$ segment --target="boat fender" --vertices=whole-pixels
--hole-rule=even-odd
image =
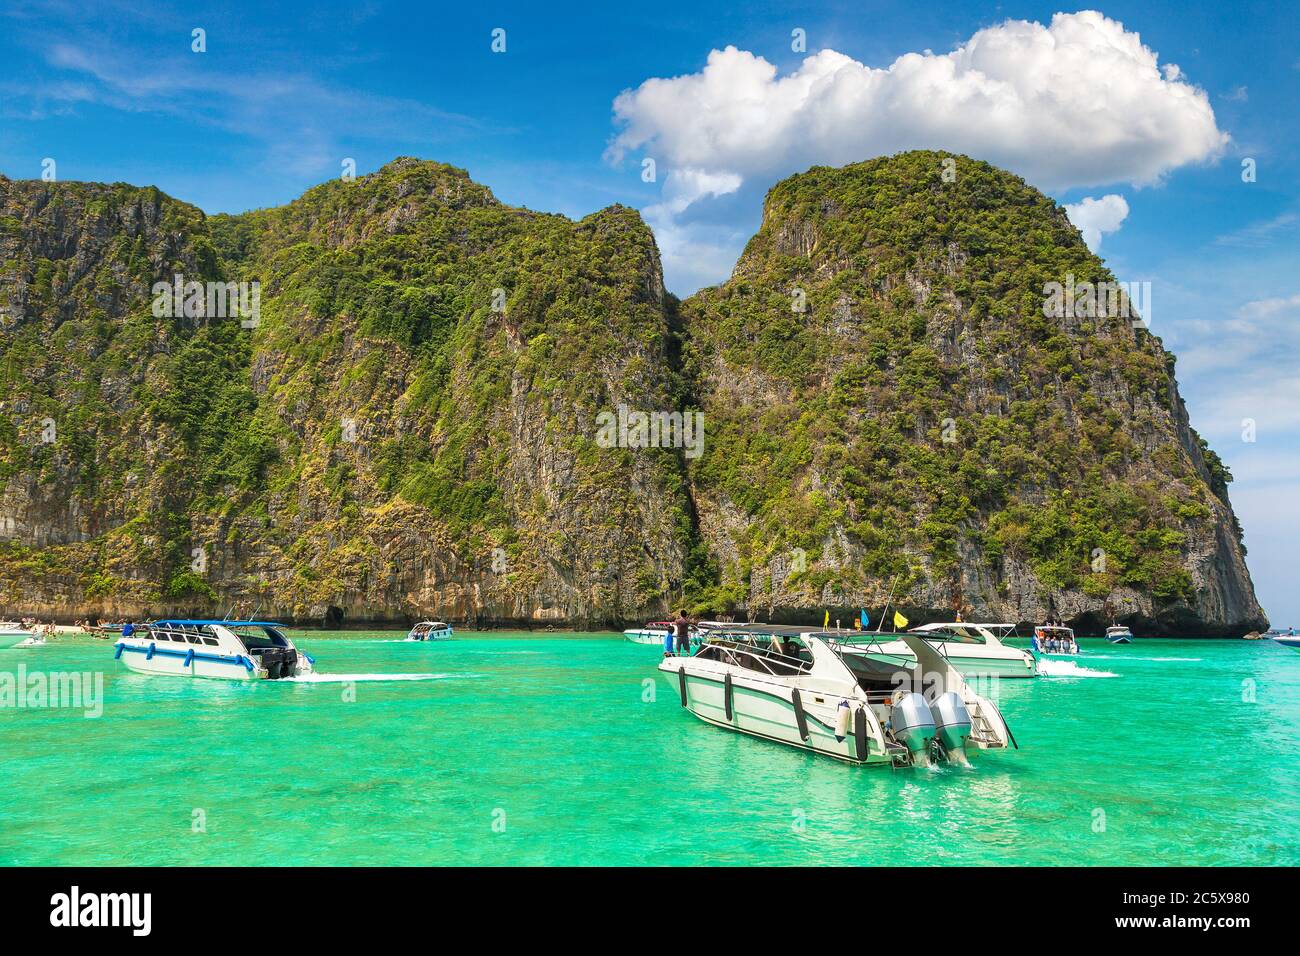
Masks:
[[[194,648],[189,648],[185,657],[183,666],[187,668],[193,664],[195,653]]]
[[[155,643],[149,643],[146,653],[146,660],[152,660],[156,647]]]
[[[838,706],[835,729],[835,737],[837,742],[843,742],[847,735],[851,720],[851,709],[848,700],[842,700]]]
[[[725,714],[728,721],[733,720],[733,683],[731,673],[726,673],[724,680],[724,704]]]
[[[122,643],[117,643],[114,658],[115,660],[120,659],[124,649],[125,649],[125,645]]]
[[[802,703],[800,691],[796,688],[792,690],[792,703],[794,710],[798,732],[802,740],[807,742],[810,736],[808,728],[807,719]]]
[[[854,730],[858,760],[866,760],[869,754],[869,739],[867,733],[867,721],[865,709],[861,705],[856,710],[854,722]]]
[[[678,672],[679,676],[679,685],[681,701],[681,706],[685,708],[688,704],[687,681],[684,668],[680,668]]]
[[[243,655],[238,655],[236,658],[236,663],[241,664],[250,672],[254,669],[252,661],[247,657]]]

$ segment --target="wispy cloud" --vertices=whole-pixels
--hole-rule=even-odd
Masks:
[[[55,79],[34,86],[12,79],[0,81],[8,119],[35,119],[72,112],[85,103],[131,113],[155,113],[212,126],[260,149],[266,162],[288,172],[319,173],[322,163],[336,164],[358,142],[383,142],[389,154],[396,145],[417,144],[424,147],[462,135],[498,131],[477,119],[411,99],[373,93],[332,80],[313,65],[296,64],[296,59],[250,50],[232,65],[231,52],[198,54],[189,51],[190,26],[174,24],[165,53],[142,40],[107,43],[91,29],[69,28],[54,38],[30,29],[25,39],[52,70]],[[22,23],[36,20],[36,5],[27,4],[6,14]],[[128,19],[139,12],[127,4],[116,4],[117,13]]]
[[[1279,238],[1280,234],[1293,232],[1300,223],[1300,217],[1290,211],[1278,215],[1272,219],[1250,225],[1215,238],[1216,245],[1249,248],[1258,248],[1270,245]]]

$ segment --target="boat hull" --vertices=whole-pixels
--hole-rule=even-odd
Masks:
[[[118,642],[116,655],[131,671],[144,674],[183,677],[243,681],[267,679],[266,671],[258,666],[250,659],[241,655],[226,655],[158,647],[128,645]],[[300,675],[311,671],[311,663],[299,652],[299,658],[295,674]]]
[[[452,638],[453,634],[453,628],[449,628],[427,631],[421,636],[416,636],[408,635],[406,640],[412,642],[426,642],[438,640],[447,640]]]
[[[12,648],[18,645],[34,636],[32,632],[18,629],[4,629],[0,631],[0,649],[5,649]]]
[[[835,707],[816,703],[816,695],[809,691],[800,696],[809,735],[807,741],[800,736],[794,704],[778,690],[767,691],[737,682],[732,685],[731,717],[727,715],[725,679],[688,673],[684,677],[686,709],[704,722],[751,736],[856,764],[892,764],[892,758],[883,751],[877,741],[872,741],[865,760],[858,757],[856,740],[851,731],[843,740],[835,740],[835,711],[839,698],[835,698]],[[670,684],[681,694],[682,678],[677,671],[661,668]]]
[[[663,646],[666,638],[666,632],[657,632],[639,629],[630,629],[624,631],[624,638],[630,642],[638,644],[647,645]]]

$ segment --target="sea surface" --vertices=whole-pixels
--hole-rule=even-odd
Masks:
[[[1300,653],[1269,642],[1140,640],[1126,647],[1084,639],[1080,659],[1054,668],[1070,676],[1001,682],[998,700],[1021,749],[977,756],[972,769],[904,770],[850,766],[706,725],[680,708],[676,688],[654,671],[661,652],[611,634],[470,633],[428,644],[401,642],[399,633],[291,632],[318,663],[313,681],[244,683],[135,675],[113,660],[109,642],[65,635],[43,648],[0,650],[0,671],[103,673],[102,715],[87,719],[80,710],[0,706],[0,865],[762,864],[1295,865],[1300,862]]]

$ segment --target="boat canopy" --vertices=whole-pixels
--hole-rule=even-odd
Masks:
[[[721,635],[770,635],[784,637],[796,637],[807,636],[833,640],[841,640],[847,637],[896,638],[900,635],[896,632],[864,631],[850,628],[828,629],[814,626],[786,625],[758,623],[739,624],[701,623],[697,626],[707,633]]]
[[[220,625],[228,627],[246,627],[251,626],[279,628],[284,626],[276,622],[260,621],[197,619],[167,619],[149,622],[148,626],[162,627],[167,626],[179,627],[192,626],[205,626]]]
[[[968,627],[980,628],[994,631],[999,630],[1014,630],[1016,625],[1003,623],[959,622],[936,622],[910,629],[914,632],[923,632],[945,628]]]

